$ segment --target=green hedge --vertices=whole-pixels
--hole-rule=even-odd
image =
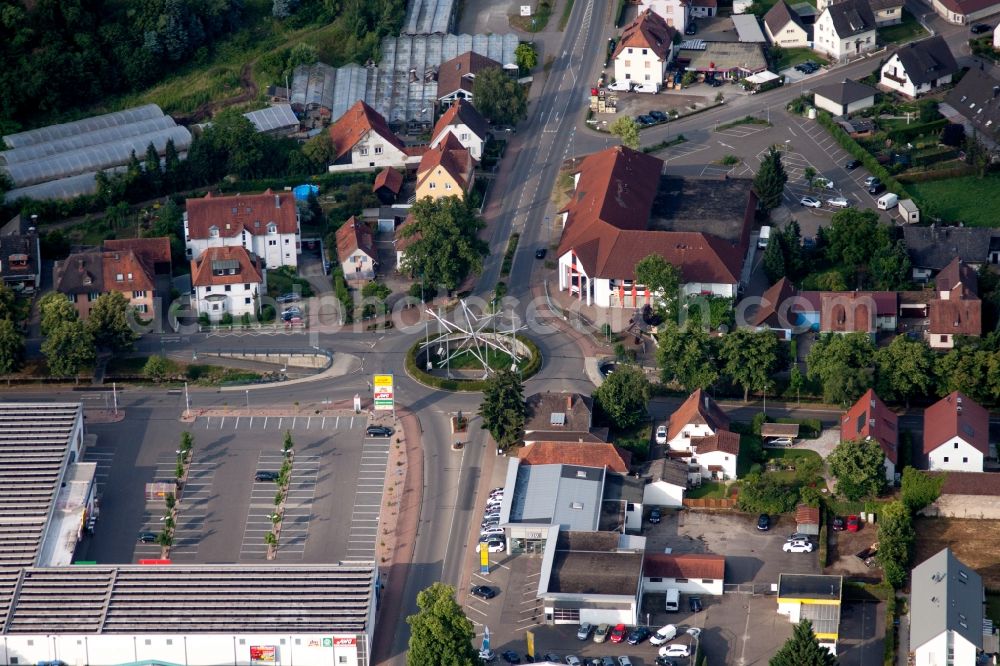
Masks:
[[[503,257],[501,269],[501,276],[505,277],[509,276],[512,266],[513,259],[519,242],[519,234],[515,232],[510,235],[504,257]]]
[[[353,321],[354,304],[348,288],[346,284],[345,278],[340,267],[333,270],[333,281],[335,296],[340,302],[344,310],[344,323],[349,323]]]
[[[829,521],[824,520],[819,533],[819,546],[818,548],[819,564],[821,568],[825,568],[828,564],[828,533],[827,522]]]
[[[895,622],[897,599],[893,591],[886,600],[885,636],[883,656],[884,666],[894,666],[896,659],[896,629]]]
[[[804,419],[776,418],[775,423],[794,424],[800,425],[799,432],[799,437],[807,439],[817,439],[822,431],[822,425],[820,419]]]
[[[855,158],[859,160],[872,175],[878,178],[886,186],[887,190],[895,193],[902,198],[911,198],[906,190],[875,158],[860,145],[841,127],[834,121],[828,112],[817,110],[817,122],[829,131],[838,144]]]
[[[422,341],[417,341],[407,352],[405,360],[406,371],[415,380],[427,386],[449,391],[464,392],[480,392],[486,387],[486,382],[482,380],[457,380],[444,378],[429,374],[416,364],[416,356]],[[531,357],[521,372],[522,379],[527,379],[538,372],[542,364],[542,357],[539,349],[533,341],[523,335],[516,335],[517,339],[528,347]]]
[[[907,141],[913,138],[930,133],[939,134],[949,121],[943,118],[938,120],[922,123],[913,124],[889,131],[887,135],[894,143]]]

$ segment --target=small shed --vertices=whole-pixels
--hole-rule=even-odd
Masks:
[[[903,222],[909,224],[918,223],[920,220],[920,213],[918,207],[912,199],[903,199],[898,202],[898,211]]]
[[[372,191],[383,205],[388,206],[395,202],[399,194],[403,184],[403,177],[399,170],[387,167],[380,171],[377,175],[373,185]]]
[[[796,510],[796,531],[803,534],[814,535],[818,535],[820,530],[820,509],[803,504],[799,504]]]

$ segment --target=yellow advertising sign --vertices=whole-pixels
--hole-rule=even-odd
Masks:
[[[533,660],[535,656],[534,639],[534,635],[532,631],[526,631],[527,653]]]
[[[378,411],[387,410],[394,410],[394,399],[393,378],[393,374],[378,374],[373,376],[373,399],[374,409]]]
[[[481,570],[488,573],[489,563],[489,556],[487,544],[483,543],[480,547],[480,558]]]

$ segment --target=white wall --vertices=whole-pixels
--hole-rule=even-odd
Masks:
[[[629,80],[637,84],[646,83],[656,83],[662,85],[666,69],[667,61],[661,60],[654,50],[650,48],[634,47],[625,47],[615,60],[615,81]]]
[[[956,471],[983,472],[983,454],[962,438],[955,436],[934,449],[928,456],[928,469],[934,471]]]
[[[817,20],[814,29],[814,50],[827,54],[834,58],[839,59],[859,53],[864,53],[876,48],[875,30],[873,30],[843,39],[838,36],[834,30],[832,19],[828,11],[824,11]],[[856,49],[855,44],[859,39],[861,43],[860,50]]]
[[[440,144],[449,133],[453,134],[459,141],[463,147],[467,148],[475,159],[480,160],[482,155],[484,139],[475,134],[468,126],[463,123],[458,123],[460,124],[447,126],[440,134],[433,138],[430,147],[433,148]]]
[[[709,466],[721,466],[727,479],[736,479],[736,464],[737,456],[721,451],[713,451],[708,453],[692,455],[691,463],[698,465],[701,469],[702,477],[708,479],[716,478],[709,470]]]
[[[681,579],[686,582],[680,582],[674,578],[652,578],[643,576],[643,593],[663,593],[669,588],[676,588],[683,594],[701,594],[719,596],[723,594],[723,579]]]
[[[640,0],[639,13],[649,8],[664,19],[668,25],[683,31],[687,24],[687,5],[679,0]]]
[[[935,81],[915,86],[903,68],[898,55],[894,54],[883,66],[881,70],[880,84],[910,97],[929,92],[937,87],[950,83],[953,75],[949,74]],[[886,76],[891,75],[903,81],[901,83]]]
[[[895,479],[895,467],[893,463],[886,457],[883,462],[885,469],[885,476],[888,483],[894,483]]]
[[[976,660],[962,662],[955,660],[950,662],[947,658],[947,646],[948,632],[943,632],[920,646],[915,652],[914,666],[942,666],[949,663],[956,664],[974,664]]]
[[[714,435],[714,431],[706,424],[686,425],[679,434],[668,441],[668,446],[670,450],[677,451],[690,451],[690,439],[693,437],[702,437]]]
[[[657,481],[645,485],[643,493],[643,501],[644,505],[671,507],[678,507],[682,505],[685,488],[681,486],[676,485],[662,481]]]
[[[1,637],[4,653],[1,657],[6,664],[33,664],[42,661],[61,661],[68,664],[98,666],[145,661],[209,666],[219,664],[250,665],[250,646],[275,646],[276,662],[298,666],[323,666],[358,665],[358,644],[363,646],[370,641],[366,636],[337,636],[329,634],[191,634],[172,634],[134,635],[128,634],[35,636],[18,634]]]
[[[697,295],[706,292],[714,296],[729,298],[733,298],[736,294],[737,284],[713,283],[704,283],[690,282],[683,285],[682,290],[685,295]]]
[[[765,23],[765,29],[772,43],[785,47],[807,47],[809,44],[807,32],[793,21],[789,21],[786,25],[779,30],[777,34],[772,33],[769,26]]]
[[[881,27],[901,23],[902,19],[901,13],[902,9],[902,4],[898,6],[885,9],[873,10],[877,27]]]
[[[266,229],[262,229],[260,234],[254,234],[244,231],[231,237],[220,236],[215,238],[189,238],[187,214],[185,212],[184,223],[184,231],[186,242],[187,255],[189,259],[197,259],[208,247],[241,246],[257,255],[263,260],[266,267],[272,268],[285,265],[297,268],[297,257],[301,252],[300,221],[296,212],[296,233],[266,233]]]
[[[606,623],[613,626],[617,624],[634,625],[637,623],[637,614],[634,606],[630,609],[614,609],[580,608],[580,622],[589,622],[596,625],[602,623]],[[546,608],[546,613],[550,612],[550,608]]]
[[[342,262],[342,270],[346,280],[370,279],[374,278],[375,273],[373,261],[363,250],[356,250]]]
[[[626,530],[641,532],[642,528],[643,510],[643,504],[637,503],[628,503],[626,511],[626,519],[625,524]]]
[[[266,293],[266,279],[264,284],[251,282],[248,289],[246,283],[241,283],[230,285],[216,285],[208,287],[199,286],[195,288],[196,308],[199,314],[204,313],[214,320],[218,320],[227,312],[237,319],[247,312],[252,316],[256,313],[256,308],[259,304],[259,298],[255,301],[255,296],[260,296]],[[212,299],[207,297],[222,295],[226,297],[225,301]],[[226,286],[230,287],[230,291],[225,291]],[[214,308],[217,304],[219,308]]]

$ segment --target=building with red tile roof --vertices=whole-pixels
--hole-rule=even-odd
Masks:
[[[737,458],[740,450],[740,439],[738,434],[729,431],[729,419],[707,393],[698,388],[671,416],[668,423],[667,444],[669,455],[685,460],[694,469],[699,470],[702,477],[713,479],[735,479]]]
[[[187,199],[184,217],[184,229],[187,254],[190,259],[198,259],[206,249],[214,247],[239,246],[259,257],[266,267],[297,266],[298,256],[301,252],[300,219],[293,192],[276,193],[269,189],[260,194],[239,194],[232,196],[219,196],[209,193],[201,198]]]
[[[213,320],[218,321],[228,314],[237,319],[245,314],[255,320],[260,308],[260,298],[266,294],[266,275],[261,259],[242,246],[211,247],[202,252],[199,258],[191,261],[191,276],[194,308],[198,313],[207,315]]]
[[[987,410],[957,390],[924,410],[924,428],[923,451],[928,459],[928,469],[934,471],[983,472],[983,459],[989,455],[989,414]]]
[[[631,81],[637,84],[654,84],[659,88],[663,83],[667,67],[673,56],[673,41],[676,30],[668,25],[665,19],[650,8],[640,12],[635,20],[625,28],[613,54],[616,81]]]
[[[723,592],[725,573],[725,558],[721,555],[697,553],[675,555],[662,553],[646,552],[643,562],[643,589],[647,592],[664,592],[669,588],[675,588],[684,594],[701,594],[721,596]]]
[[[377,253],[371,228],[353,215],[335,233],[337,255],[345,278],[349,281],[358,280],[367,281],[374,279],[377,261]]]
[[[795,517],[796,527],[796,531],[803,534],[818,535],[820,530],[820,508],[803,504],[799,504],[796,508]]]
[[[468,149],[474,159],[481,160],[484,146],[490,135],[488,122],[469,101],[458,100],[444,112],[435,125],[432,133],[431,148],[438,146],[449,134],[458,139],[462,146]]]
[[[895,480],[895,471],[898,459],[899,436],[897,415],[889,409],[873,390],[869,389],[841,418],[841,442],[873,439],[878,442],[884,453],[885,478],[891,483]]]
[[[659,254],[679,269],[685,294],[708,294],[730,298],[737,294],[757,202],[748,179],[684,179],[663,175],[663,161],[619,145],[584,157],[575,173],[575,189],[562,212],[563,230],[558,250],[559,286],[587,303],[603,307],[641,307],[655,297],[635,282],[635,264],[649,254]]]
[[[941,17],[950,22],[959,25],[972,23],[1000,11],[1000,3],[995,0],[932,0],[932,7]]]
[[[536,441],[521,448],[517,454],[524,465],[562,464],[593,467],[602,467],[621,474],[628,474],[632,458],[631,453],[613,444],[605,442],[587,443],[556,441]]]
[[[927,337],[929,345],[935,349],[951,349],[959,336],[978,337],[982,334],[982,303],[978,295],[978,276],[974,268],[957,257],[935,277],[935,287],[936,297],[928,302],[929,322]]]
[[[363,101],[359,100],[329,128],[329,134],[333,145],[334,155],[333,163],[328,167],[330,172],[385,168],[383,167],[400,168],[417,165],[424,148],[409,148],[392,132],[383,116]]]
[[[397,169],[386,167],[381,170],[376,176],[373,186],[372,191],[379,199],[383,205],[390,205],[395,202],[401,190],[404,180],[402,173]]]
[[[796,315],[790,310],[793,303],[791,299],[796,295],[796,290],[793,284],[787,278],[783,277],[764,292],[757,309],[749,319],[748,324],[753,327],[775,331],[785,340],[790,340],[792,328],[796,323]]]
[[[437,89],[438,99],[442,107],[446,107],[458,100],[473,101],[474,83],[476,74],[484,69],[493,68],[503,68],[500,63],[488,57],[469,50],[441,64],[438,70]]]
[[[463,198],[471,188],[473,182],[476,163],[469,150],[463,146],[454,134],[446,133],[442,141],[425,152],[417,169],[416,196],[418,200],[426,197],[437,199],[449,196],[456,196]]]

